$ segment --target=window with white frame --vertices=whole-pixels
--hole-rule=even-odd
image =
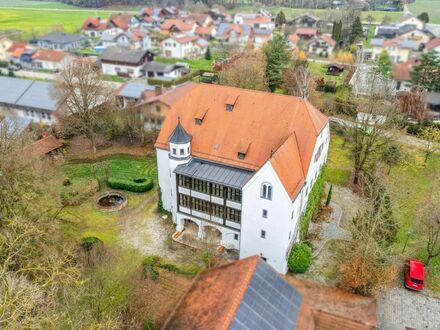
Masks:
[[[261,189],[261,198],[268,199],[268,200],[272,200],[272,191],[273,189],[271,184],[266,182],[262,184]]]
[[[267,218],[268,216],[268,211],[265,209],[263,209],[262,212],[262,216],[263,218]]]

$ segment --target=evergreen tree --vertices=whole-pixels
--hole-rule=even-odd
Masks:
[[[388,77],[387,78],[391,76],[392,67],[392,63],[389,55],[387,51],[383,50],[379,57],[378,62],[376,69],[378,73],[384,77]]]
[[[352,44],[361,39],[365,36],[364,35],[362,24],[359,16],[357,16],[351,25],[350,29],[349,40],[350,44]]]
[[[211,50],[210,52],[210,48],[208,45],[208,47],[205,54],[205,58],[206,60],[210,60],[212,59]]]
[[[420,64],[414,67],[411,72],[412,84],[426,89],[430,91],[440,92],[440,58],[434,51],[430,51],[430,52],[422,54],[420,60]]]
[[[282,27],[286,22],[286,18],[284,13],[282,10],[276,15],[275,22],[276,26],[278,27]]]
[[[269,89],[273,92],[278,87],[282,84],[283,80],[282,78],[283,72],[289,65],[291,56],[291,53],[283,35],[278,33],[265,45],[263,50],[266,57],[266,77],[267,75]]]
[[[340,22],[334,22],[333,25],[332,33],[332,37],[337,43],[338,45],[342,38],[342,21],[338,21]]]
[[[429,19],[429,14],[427,12],[423,12],[416,17],[421,20],[421,21],[425,23],[429,23],[430,17]]]
[[[331,202],[332,194],[332,184],[329,189],[329,190],[326,201],[325,206],[329,206],[330,202]]]

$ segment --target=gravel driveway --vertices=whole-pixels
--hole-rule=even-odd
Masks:
[[[404,330],[410,328],[420,330],[440,330],[440,300],[429,297],[421,293],[414,292],[401,288],[395,288],[387,291],[377,299],[377,311],[379,330]]]

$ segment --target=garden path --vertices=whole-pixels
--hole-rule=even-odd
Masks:
[[[312,223],[311,230],[312,233],[318,231],[319,233],[319,239],[313,243],[313,257],[315,257],[320,253],[322,249],[329,240],[350,240],[351,236],[350,232],[340,226],[340,224],[343,212],[341,206],[335,202],[331,202],[330,205],[332,208],[332,210],[329,221],[324,223]]]

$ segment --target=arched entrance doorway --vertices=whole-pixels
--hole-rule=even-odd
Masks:
[[[184,227],[188,234],[192,235],[196,235],[194,236],[197,237],[199,231],[199,227],[197,223],[190,219],[184,219]]]
[[[220,245],[222,235],[221,231],[216,228],[212,226],[205,226],[203,227],[205,235],[204,236],[204,241],[207,243],[215,245]]]

